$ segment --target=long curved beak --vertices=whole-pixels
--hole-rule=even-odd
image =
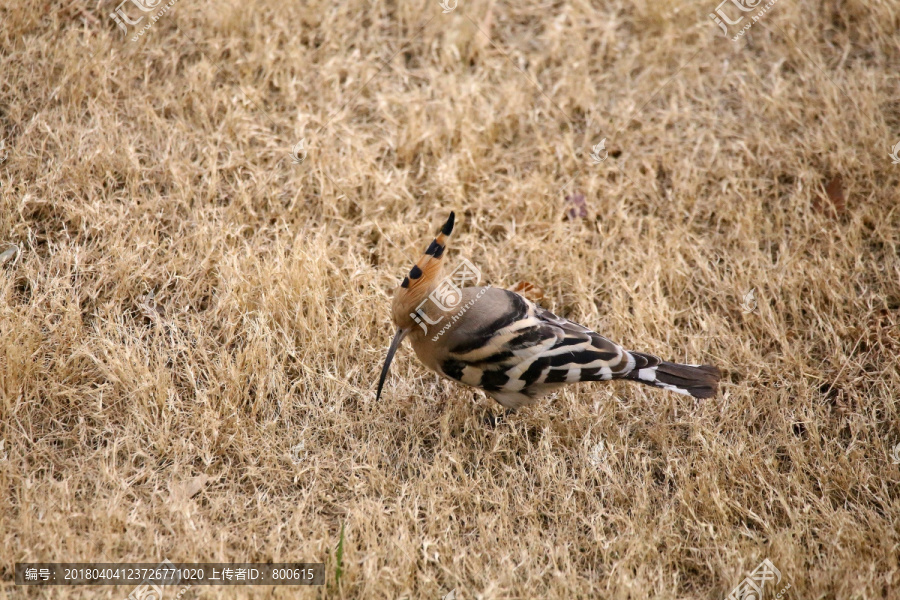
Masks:
[[[390,345],[382,371],[380,376],[376,398],[376,403],[380,398],[384,383],[389,370],[390,365],[394,356],[402,341],[408,333],[409,330],[398,329]]]

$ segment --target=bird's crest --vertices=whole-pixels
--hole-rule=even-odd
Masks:
[[[451,212],[446,222],[418,262],[409,272],[395,292],[392,309],[394,322],[400,327],[404,328],[414,323],[409,313],[414,313],[419,304],[437,287],[443,276],[444,255],[454,226],[455,218],[455,213]]]

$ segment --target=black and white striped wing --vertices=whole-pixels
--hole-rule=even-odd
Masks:
[[[537,398],[563,383],[604,380],[626,376],[635,366],[635,358],[618,345],[581,325],[559,317],[512,292],[504,291],[509,297],[509,305],[503,313],[481,325],[478,330],[470,333],[464,342],[451,348],[441,367],[446,376],[462,383],[483,389],[503,402],[504,395],[514,404],[523,404],[525,400]]]

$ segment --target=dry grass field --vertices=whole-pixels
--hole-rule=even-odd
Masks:
[[[13,563],[42,562],[326,562],[325,587],[191,587],[182,597],[199,598],[723,598],[767,557],[782,575],[765,585],[766,598],[900,598],[900,166],[888,155],[900,140],[900,5],[895,0],[779,0],[737,42],[724,37],[710,17],[718,0],[453,0],[445,13],[437,2],[179,0],[138,38],[123,33],[109,16],[117,3],[97,0],[9,0],[0,7],[0,598],[126,598],[132,587],[31,588],[13,585]],[[457,213],[449,267],[466,257],[482,271],[482,283],[508,287],[525,280],[543,288],[548,308],[628,346],[683,361],[719,364],[725,374],[718,399],[702,401],[621,381],[573,386],[492,426],[486,422],[501,407],[474,390],[440,380],[421,366],[407,345],[397,355],[381,401],[375,402],[375,382],[393,331],[388,315],[392,292],[452,209]],[[307,158],[298,164],[289,155],[301,139]]]

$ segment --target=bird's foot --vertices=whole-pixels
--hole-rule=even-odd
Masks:
[[[506,422],[515,412],[513,409],[507,409],[502,413],[496,416],[491,410],[487,410],[482,420],[485,425],[494,428]]]

